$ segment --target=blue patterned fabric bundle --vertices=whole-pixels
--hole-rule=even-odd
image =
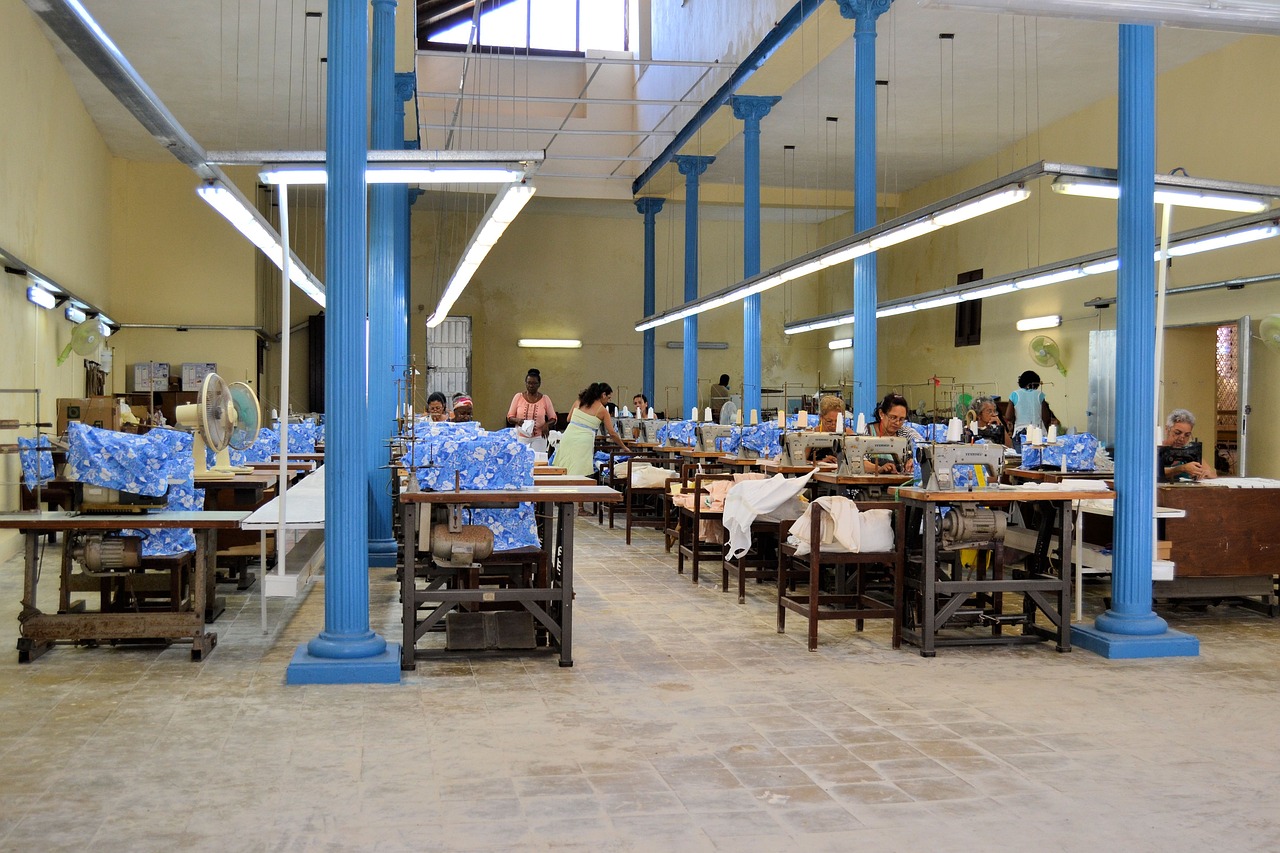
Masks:
[[[54,478],[54,470],[51,451],[40,449],[52,447],[47,435],[41,435],[36,439],[18,437],[20,460],[24,484],[29,491],[37,485],[43,486]]]
[[[429,427],[452,427],[452,429],[423,429],[413,454],[420,489],[436,491],[448,491],[454,488],[456,474],[463,490],[514,490],[533,486],[534,453],[529,447],[517,441],[511,432],[487,434],[475,424],[479,434],[474,433],[471,423],[458,424],[430,423]],[[474,509],[469,514],[474,520],[468,523],[482,524],[493,531],[496,551],[539,546],[533,503],[521,503],[517,509]],[[410,460],[407,454],[402,461],[409,466]]]
[[[658,428],[657,436],[659,445],[664,446],[679,445],[689,447],[697,446],[696,422],[688,420],[669,420]]]
[[[1036,446],[1027,443],[1024,438],[1021,448],[1021,467],[1025,469],[1043,468],[1062,469],[1065,459],[1065,471],[1091,471],[1095,469],[1094,462],[1099,443],[1095,436],[1087,432],[1071,435],[1059,435],[1055,443]]]
[[[141,529],[125,531],[126,534],[143,536],[141,553],[143,557],[162,556],[172,556],[194,551],[196,546],[194,534],[191,529],[171,528]],[[205,490],[195,488],[192,480],[179,484],[171,484],[168,496],[167,510],[184,512],[199,511],[204,508]]]
[[[738,426],[733,426],[729,435],[725,437],[717,438],[714,449],[728,454],[737,454],[742,443],[742,438],[743,428]]]
[[[775,422],[770,421],[752,426],[744,426],[741,431],[740,446],[757,453],[760,458],[772,458],[780,455],[782,451],[781,442],[781,436],[782,432]]]
[[[135,435],[96,428],[73,422],[68,425],[68,454],[66,476],[70,479],[95,485],[154,497],[165,494],[170,479],[190,479],[191,459],[191,434],[174,430],[154,429],[143,435]]]
[[[924,441],[929,442],[944,443],[946,440],[947,424],[943,423],[921,424],[909,423],[908,426],[919,434]]]

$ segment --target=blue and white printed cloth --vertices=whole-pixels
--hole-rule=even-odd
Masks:
[[[473,423],[456,424],[430,423],[418,425],[419,441],[414,450],[412,463],[417,466],[417,477],[420,489],[437,491],[453,490],[456,477],[463,490],[514,490],[533,486],[534,452],[514,438],[514,430],[489,434]],[[539,546],[533,503],[521,503],[517,509],[473,509],[468,514],[472,520],[468,523],[482,524],[493,531],[496,551]],[[410,456],[406,455],[402,460],[406,466],[410,465]]]
[[[760,458],[771,458],[779,456],[782,452],[781,441],[782,432],[776,422],[772,421],[750,426],[744,426],[741,433],[740,446],[757,453]]]
[[[42,449],[52,447],[47,435],[41,435],[36,439],[22,437],[18,438],[20,460],[24,484],[29,491],[38,486],[43,486],[54,478],[54,470],[51,451]]]
[[[1065,460],[1065,471],[1091,471],[1095,469],[1094,462],[1099,445],[1097,438],[1088,432],[1069,435],[1059,435],[1055,443],[1038,446],[1032,445],[1023,440],[1021,447],[1021,467],[1025,469],[1043,468],[1062,469]]]
[[[68,454],[66,472],[68,479],[153,497],[163,495],[171,480],[189,480],[192,466],[190,434],[174,430],[154,429],[143,435],[135,435],[97,428],[73,422],[68,425]]]
[[[172,528],[160,529],[139,529],[124,531],[125,535],[135,535],[143,537],[141,553],[143,557],[162,556],[172,556],[195,551],[196,544],[192,529]],[[170,485],[166,510],[188,512],[201,510],[204,506],[205,490],[195,488],[192,481]]]
[[[657,436],[659,445],[663,446],[678,445],[689,447],[697,446],[696,422],[688,420],[670,420],[658,427]]]

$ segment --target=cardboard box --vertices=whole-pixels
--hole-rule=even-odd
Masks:
[[[132,365],[128,375],[130,382],[127,390],[131,392],[160,392],[169,390],[170,365],[166,363],[150,362],[140,362]]]
[[[1158,560],[1166,561],[1171,559],[1171,550],[1172,542],[1167,540],[1156,540],[1155,559]]]
[[[106,429],[119,430],[120,426],[118,408],[113,397],[97,396],[84,398],[57,398],[57,429],[59,435],[66,435],[67,425],[72,422],[79,422],[87,425]]]
[[[175,390],[198,392],[207,374],[217,372],[217,363],[181,363],[181,387]]]

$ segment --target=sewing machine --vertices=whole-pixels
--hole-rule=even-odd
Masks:
[[[725,425],[709,423],[700,423],[697,428],[698,434],[698,449],[706,452],[719,451],[724,452],[724,442],[731,438],[735,428],[731,425]]]
[[[923,444],[918,447],[921,467],[921,481],[927,491],[971,490],[997,485],[1003,472],[1004,456],[1004,446],[995,444]],[[967,466],[974,469],[971,479],[965,476],[964,470]],[[970,480],[966,488],[965,479]]]
[[[656,445],[659,443],[658,438],[658,429],[668,421],[655,418],[648,418],[640,420],[641,438],[644,443]]]
[[[620,417],[616,419],[618,433],[625,439],[636,439],[640,437],[642,427],[643,419],[635,417]]]
[[[860,476],[866,473],[863,464],[864,459],[868,458],[881,463],[888,461],[885,457],[891,458],[898,472],[905,471],[906,464],[911,452],[909,440],[898,436],[881,437],[875,436],[847,435],[842,438],[838,475],[843,476]]]
[[[822,450],[836,452],[837,443],[841,438],[835,434],[810,431],[786,432],[783,437],[784,456],[785,464],[792,466],[801,466],[815,464],[812,458],[815,450]]]
[[[75,482],[75,507],[80,513],[93,514],[145,513],[153,510],[162,511],[166,509],[168,501],[167,493],[159,496],[148,496],[87,483]]]

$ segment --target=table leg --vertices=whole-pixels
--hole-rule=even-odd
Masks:
[[[935,587],[937,567],[936,538],[936,504],[926,501],[924,505],[924,523],[923,560],[921,586],[923,599],[920,654],[924,657],[932,657],[936,655],[934,646],[936,626],[936,612]]]
[[[420,514],[420,506],[416,504],[404,504],[402,508],[403,515],[402,528],[405,537],[404,550],[404,560],[401,575],[402,631],[401,671],[415,670],[416,620],[416,569]]]
[[[1082,519],[1083,511],[1082,504],[1075,518],[1075,541],[1073,545],[1073,558],[1070,564],[1074,569],[1075,622],[1083,622],[1082,604],[1083,594],[1083,586],[1082,582],[1083,572],[1082,558],[1083,552],[1082,532],[1083,528]]]
[[[215,588],[215,565],[217,550],[217,531],[213,529],[198,529],[194,531],[196,542],[191,589],[192,600],[191,611],[195,618],[196,629],[192,639],[191,659],[197,661],[204,659],[216,643],[216,634],[204,631],[202,621],[213,621],[207,618],[207,608],[213,605],[211,590]]]
[[[1070,614],[1072,607],[1072,581],[1070,573],[1073,559],[1072,543],[1072,509],[1070,500],[1063,500],[1060,505],[1061,523],[1059,538],[1062,550],[1059,581],[1058,629],[1057,652],[1071,652]]]
[[[260,533],[260,571],[262,575],[262,582],[260,586],[260,629],[263,634],[267,635],[267,606],[266,601],[267,569],[266,532],[264,528]],[[279,537],[279,531],[276,536]]]
[[[558,518],[557,554],[560,562],[561,606],[561,645],[559,666],[570,668],[573,664],[571,650],[572,624],[573,584],[572,564],[573,558],[573,532],[577,506],[571,503],[562,503],[557,505],[559,509]]]

